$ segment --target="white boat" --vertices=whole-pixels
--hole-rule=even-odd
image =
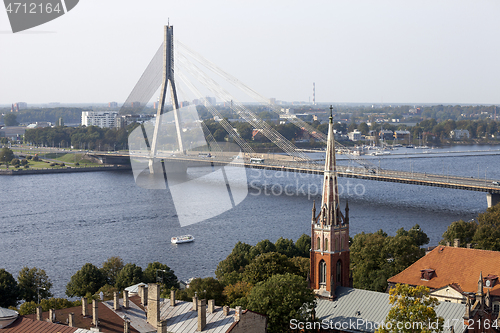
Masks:
[[[195,238],[191,235],[185,235],[181,236],[173,237],[171,239],[171,243],[177,244],[181,243],[185,243],[194,241]]]

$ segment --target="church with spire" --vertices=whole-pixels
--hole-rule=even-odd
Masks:
[[[335,291],[337,287],[352,287],[349,268],[350,264],[349,239],[349,210],[347,202],[344,215],[340,208],[336,169],[335,144],[333,129],[333,123],[332,106],[330,106],[330,113],[325,164],[321,206],[316,209],[316,203],[313,203],[311,229],[310,275],[309,280],[310,286],[320,298],[332,300],[336,298]]]

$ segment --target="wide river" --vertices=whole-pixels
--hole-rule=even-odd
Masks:
[[[263,239],[274,241],[281,237],[297,240],[303,232],[309,235],[312,203],[318,196],[314,190],[309,193],[304,188],[314,189],[321,185],[322,177],[289,173],[280,174],[247,170],[248,196],[234,208],[199,223],[181,227],[169,190],[149,190],[136,186],[132,172],[106,172],[11,176],[1,176],[0,184],[0,268],[4,268],[15,276],[23,266],[44,268],[54,285],[52,291],[59,297],[64,297],[65,286],[75,272],[88,262],[100,267],[107,258],[116,256],[145,268],[149,262],[158,261],[170,266],[180,279],[213,276],[217,263],[228,255],[237,241],[254,244]],[[381,228],[391,236],[401,227],[407,229],[418,223],[428,235],[431,245],[436,245],[450,223],[459,219],[470,220],[487,208],[486,193],[410,185],[338,178],[344,190],[340,197],[342,207],[349,198],[351,236],[361,232],[374,232]],[[387,169],[467,176],[500,180],[499,155],[498,146],[459,146],[451,148],[435,149],[426,154],[408,155],[409,150],[399,149],[401,155],[369,156],[373,163]],[[170,244],[170,237],[190,233],[196,238],[195,242],[179,245]],[[461,151],[474,151],[466,156],[451,153],[433,154],[450,150]],[[202,202],[192,202],[192,209],[207,206]],[[349,164],[340,158],[339,164]],[[194,201],[192,197],[186,197],[185,201]]]

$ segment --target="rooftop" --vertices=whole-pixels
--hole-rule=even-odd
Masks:
[[[456,247],[442,246],[438,246],[406,269],[400,273],[388,279],[388,283],[403,283],[411,285],[422,285],[434,290],[448,285],[452,285],[457,288],[465,292],[476,292],[478,288],[478,281],[481,271],[483,277],[492,276],[500,276],[500,252]],[[500,296],[500,283],[496,283],[490,288],[485,288],[490,290],[490,294],[494,296]],[[421,271],[427,269],[435,270],[431,278],[427,280],[421,278]]]
[[[337,297],[334,301],[324,300],[317,300],[316,311],[317,318],[322,322],[327,321],[331,329],[340,328],[340,330],[346,332],[374,332],[380,323],[384,322],[388,313],[392,306],[389,302],[389,294],[366,290],[357,289],[345,287],[337,287],[336,292]],[[464,326],[460,320],[452,320],[462,318],[465,312],[465,306],[457,303],[441,302],[436,309],[437,315],[443,317],[446,324],[453,324],[455,333],[460,333],[464,332]],[[443,332],[450,332],[449,328],[445,328]]]

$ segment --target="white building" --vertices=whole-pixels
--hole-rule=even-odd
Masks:
[[[362,135],[361,132],[356,129],[352,132],[348,133],[348,136],[351,141],[358,141],[362,139]]]
[[[459,130],[458,129],[450,131],[450,138],[460,140],[464,138],[469,139],[470,137],[469,131],[467,130]]]
[[[97,126],[103,128],[111,128],[116,127],[116,120],[119,112],[106,112],[86,111],[82,111],[81,124],[85,126]]]

